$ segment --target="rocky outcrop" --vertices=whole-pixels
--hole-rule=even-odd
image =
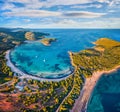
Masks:
[[[18,45],[22,42],[19,41],[12,41],[13,44]]]
[[[25,34],[25,38],[28,40],[35,40],[35,36],[33,32],[26,32]]]
[[[50,42],[53,42],[57,40],[54,38],[44,38],[39,41],[44,45],[48,46],[52,43]]]

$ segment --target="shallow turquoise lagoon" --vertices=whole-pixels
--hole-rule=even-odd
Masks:
[[[92,29],[40,29],[36,30],[30,30],[33,31],[38,31],[48,33],[51,35],[47,38],[52,37],[53,37],[57,39],[58,40],[50,45],[52,46],[45,46],[40,43],[41,42],[35,42],[25,43],[13,49],[10,54],[11,62],[18,68],[22,71],[28,74],[35,75],[36,75],[42,78],[50,78],[48,79],[61,78],[67,76],[72,73],[74,69],[71,64],[68,52],[69,51],[77,52],[84,49],[89,48],[95,46],[91,43],[102,37],[107,37],[116,40],[120,41],[120,37],[119,32],[120,30],[115,30],[97,29],[98,30]]]

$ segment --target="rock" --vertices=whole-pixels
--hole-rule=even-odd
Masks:
[[[57,40],[54,38],[44,38],[39,41],[44,45],[48,46],[52,43],[50,42],[53,42]]]
[[[28,40],[35,40],[35,36],[33,32],[26,32],[25,34],[25,38]]]
[[[19,41],[12,41],[13,44],[18,45],[22,42]]]

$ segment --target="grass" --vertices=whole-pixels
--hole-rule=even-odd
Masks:
[[[111,48],[116,46],[120,46],[120,42],[117,42],[117,41],[106,38],[102,38],[98,40],[94,43],[98,46],[100,46],[106,48],[106,49]]]

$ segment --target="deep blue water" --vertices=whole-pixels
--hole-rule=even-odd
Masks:
[[[89,48],[95,46],[91,43],[102,37],[105,37],[110,38],[115,40],[120,41],[120,30],[116,30],[94,29],[40,29],[38,30],[30,30],[33,31],[38,31],[48,33],[51,35],[48,37],[53,37],[57,39],[57,41],[52,43],[51,46],[45,46],[38,42],[25,43],[15,48],[11,53],[11,60],[15,65],[17,67],[21,70],[29,74],[36,75],[40,77],[49,78],[57,78],[64,77],[72,72],[72,68],[69,57],[68,52],[69,51],[77,52],[84,49]]]
[[[94,90],[90,100],[88,104],[88,107],[87,112],[120,112],[120,68],[119,70],[115,72],[108,75],[105,75],[101,77],[97,85]]]

